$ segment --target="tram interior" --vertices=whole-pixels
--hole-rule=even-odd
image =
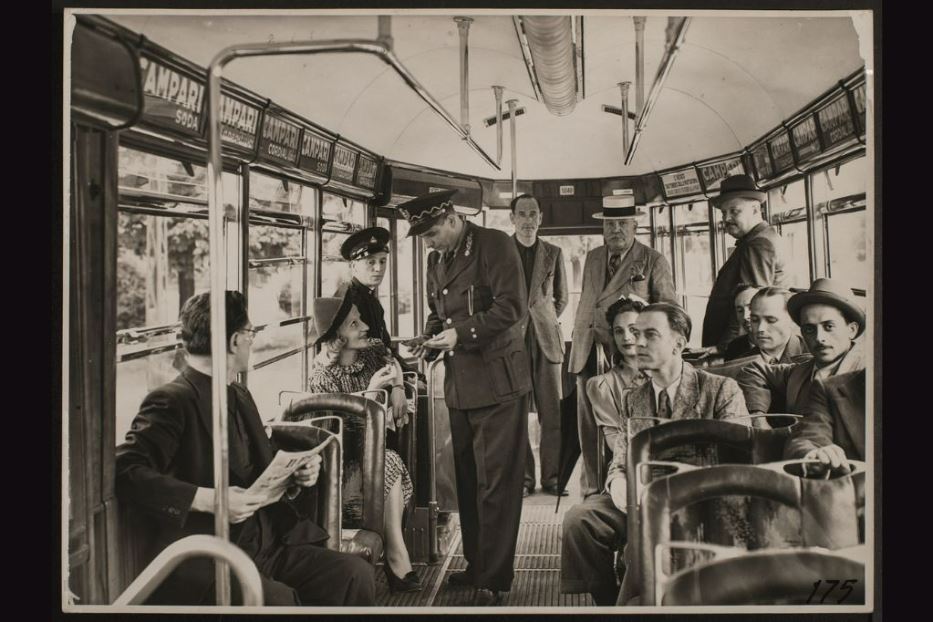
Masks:
[[[562,248],[571,300],[558,322],[569,349],[586,253],[603,244],[601,224],[592,218],[608,195],[630,196],[641,209],[636,238],[667,257],[678,295],[695,328],[689,346],[699,348],[705,305],[717,274],[735,246],[709,201],[728,174],[749,173],[767,193],[766,218],[787,242],[791,287],[805,290],[815,278],[830,277],[849,286],[871,317],[874,219],[871,149],[871,13],[699,14],[690,17],[598,11],[527,16],[505,12],[483,13],[458,21],[459,14],[268,14],[79,11],[70,15],[70,168],[69,319],[67,425],[66,602],[72,605],[110,605],[141,570],[119,536],[122,512],[113,485],[113,456],[147,393],[174,378],[185,363],[177,332],[179,308],[191,295],[210,290],[207,68],[219,51],[234,44],[380,40],[449,116],[447,120],[379,55],[349,52],[237,58],[224,69],[222,85],[222,183],[228,287],[246,292],[256,336],[249,370],[242,378],[264,417],[275,417],[289,404],[289,392],[303,393],[315,349],[308,335],[312,299],[329,295],[350,278],[339,247],[355,230],[378,225],[391,232],[389,268],[378,293],[393,340],[419,335],[429,311],[423,273],[427,252],[394,207],[415,196],[442,189],[458,189],[457,208],[470,222],[512,233],[508,203],[520,192],[536,196],[544,216],[538,236]],[[471,589],[449,585],[445,579],[464,566],[442,385],[432,374],[420,396],[411,469],[416,488],[405,536],[423,591],[393,595],[381,573],[376,575],[379,607],[470,607]],[[561,498],[538,491],[524,499],[512,590],[502,604],[511,607],[589,607],[589,594],[560,594],[561,522],[565,512],[581,500],[578,463]],[[532,411],[528,434],[540,469],[539,429]],[[564,362],[563,394],[574,388]],[[551,48],[534,37],[537,29],[551,36]]]

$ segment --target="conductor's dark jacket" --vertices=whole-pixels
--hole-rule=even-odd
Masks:
[[[116,484],[118,497],[156,520],[151,542],[153,556],[178,539],[195,534],[214,534],[214,515],[209,513],[190,511],[197,487],[214,488],[211,395],[211,377],[188,367],[171,382],[154,390],[145,398],[124,442],[116,449]],[[254,559],[267,552],[277,542],[288,544],[320,544],[328,539],[328,534],[306,517],[314,510],[315,494],[303,488],[293,501],[282,500],[264,507],[243,522],[230,527],[230,539]],[[249,448],[249,472],[243,472],[243,460],[238,460],[235,448],[243,443],[230,442],[230,485],[248,488],[273,458],[276,448],[265,432],[256,406],[248,390],[237,382],[228,386],[229,429],[232,438],[236,432],[234,417],[238,417]],[[184,562],[155,594],[167,603],[198,603],[213,580],[213,561],[204,558]]]
[[[527,289],[518,250],[510,237],[501,231],[480,227],[465,220],[466,230],[459,247],[449,265],[445,265],[440,252],[434,251],[428,255],[426,278],[430,311],[426,324],[425,334],[434,335],[449,328],[455,329],[458,337],[457,348],[445,354],[445,396],[448,407],[463,410],[480,408],[502,403],[518,398],[531,390],[531,376],[529,359],[525,346],[525,335],[528,319]]]

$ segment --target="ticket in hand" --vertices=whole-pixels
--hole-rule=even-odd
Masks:
[[[419,336],[409,339],[402,340],[399,342],[407,348],[412,348],[421,345],[430,338],[423,336]]]

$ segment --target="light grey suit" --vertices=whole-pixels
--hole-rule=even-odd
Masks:
[[[568,371],[576,375],[578,426],[583,463],[583,496],[593,494],[599,490],[603,465],[599,464],[599,443],[602,442],[586,391],[586,384],[589,378],[604,370],[596,370],[595,345],[600,344],[607,356],[616,351],[606,313],[609,307],[623,295],[635,294],[650,302],[676,302],[671,269],[663,255],[635,240],[610,281],[606,283],[609,256],[608,247],[604,245],[590,251],[587,255],[584,269],[583,286],[574,324]]]

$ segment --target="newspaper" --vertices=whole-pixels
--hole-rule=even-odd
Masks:
[[[320,453],[326,443],[322,443],[309,450],[297,452],[279,450],[263,472],[248,489],[247,493],[266,496],[266,503],[272,503],[279,499],[289,485],[291,475],[300,468],[310,462],[312,456]]]

